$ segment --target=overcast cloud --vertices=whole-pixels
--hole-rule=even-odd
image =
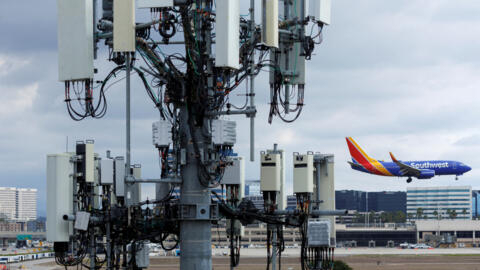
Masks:
[[[315,55],[308,64],[307,81],[304,113],[295,123],[287,125],[276,119],[272,125],[267,124],[268,85],[265,75],[257,79],[257,101],[259,112],[256,122],[256,160],[260,151],[271,147],[275,141],[287,152],[287,181],[291,191],[291,152],[316,151],[335,154],[335,173],[336,189],[386,190],[405,190],[407,185],[403,179],[366,175],[350,169],[346,161],[350,159],[344,137],[352,135],[371,157],[387,160],[389,150],[402,160],[427,159],[443,159],[460,160],[474,169],[456,182],[453,176],[436,177],[430,180],[416,180],[409,186],[468,185],[479,190],[480,170],[480,78],[479,73],[480,53],[480,1],[474,0],[399,1],[369,0],[356,1],[334,0],[331,25],[324,29],[324,43],[316,48]],[[46,154],[65,151],[67,135],[72,149],[75,140],[95,139],[97,152],[103,155],[108,148],[116,155],[124,155],[124,83],[120,82],[107,91],[108,113],[104,119],[75,122],[68,117],[63,99],[63,85],[57,81],[56,24],[56,0],[35,1],[1,0],[0,5],[0,106],[0,186],[34,187],[39,189],[39,213],[45,214]],[[151,144],[151,124],[158,116],[138,80],[134,78],[132,146],[134,162],[142,164],[144,177],[156,177],[159,173],[157,156]],[[230,117],[238,121],[238,143],[235,149],[239,154],[248,158],[249,154],[248,120],[243,117]],[[247,162],[246,179],[259,179],[259,162]],[[100,60],[95,63],[100,72],[99,79],[111,69],[111,64]],[[153,196],[152,186],[145,186],[145,196]],[[105,50],[101,50],[99,59],[105,59]]]

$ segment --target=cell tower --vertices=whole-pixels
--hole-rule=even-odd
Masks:
[[[269,124],[276,117],[286,122],[294,122],[301,114],[304,102],[306,61],[311,59],[315,47],[322,42],[322,28],[330,23],[330,0],[261,0],[261,23],[257,24],[255,16],[256,2],[251,0],[247,16],[240,15],[240,0],[102,0],[102,17],[97,17],[98,4],[96,0],[58,0],[58,26],[59,80],[64,82],[67,110],[73,120],[80,121],[86,118],[102,118],[107,112],[107,97],[105,90],[119,73],[126,73],[126,156],[111,157],[109,150],[105,158],[94,152],[94,141],[77,142],[75,152],[49,155],[47,161],[48,217],[48,240],[53,241],[57,263],[66,266],[85,264],[84,258],[89,257],[89,269],[97,269],[104,265],[109,269],[143,269],[149,266],[148,242],[159,243],[166,250],[181,247],[181,270],[212,269],[211,223],[226,218],[232,268],[239,264],[240,240],[244,225],[259,221],[269,224],[268,230],[274,250],[266,261],[276,269],[276,256],[281,257],[284,225],[298,227],[302,233],[302,265],[304,269],[330,269],[334,246],[330,240],[332,222],[318,217],[345,213],[331,208],[311,207],[310,201],[320,204],[320,176],[314,179],[313,156],[305,155],[305,165],[297,158],[295,170],[299,183],[297,210],[284,210],[285,152],[276,148],[261,153],[262,189],[265,201],[265,209],[256,209],[250,201],[243,199],[245,159],[234,156],[233,149],[236,142],[236,122],[221,118],[226,115],[244,115],[250,119],[250,161],[254,160],[254,120],[257,112],[255,104],[255,77],[263,70],[269,70],[270,100]],[[132,165],[130,139],[130,87],[132,74],[138,76],[160,116],[152,126],[152,140],[161,160],[158,179],[146,179],[141,177],[141,165]],[[104,79],[95,78],[94,63],[101,43],[108,49],[108,60],[116,65]],[[157,198],[152,201],[140,201],[141,183],[156,183]],[[245,104],[236,107],[228,97],[242,88],[246,89]],[[152,20],[136,22],[136,3],[138,8],[150,10]],[[227,191],[225,197],[213,191],[217,187]],[[105,249],[105,258],[96,255],[99,248]],[[318,194],[315,201],[312,194]],[[179,197],[173,194],[178,190]]]

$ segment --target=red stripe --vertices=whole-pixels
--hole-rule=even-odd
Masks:
[[[367,158],[363,156],[363,155],[356,147],[348,138],[346,138],[348,147],[351,155],[354,159],[362,165],[368,170],[372,173],[377,174],[384,175],[379,171],[369,162]]]

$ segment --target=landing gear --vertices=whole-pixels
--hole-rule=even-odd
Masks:
[[[455,180],[458,180],[458,176],[459,175],[455,176]]]
[[[408,177],[406,181],[407,183],[411,183],[412,182],[412,178],[410,177]]]

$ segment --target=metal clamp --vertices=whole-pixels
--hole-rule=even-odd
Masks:
[[[219,219],[219,211],[218,204],[180,204],[178,210],[178,215],[180,220],[215,220]]]

